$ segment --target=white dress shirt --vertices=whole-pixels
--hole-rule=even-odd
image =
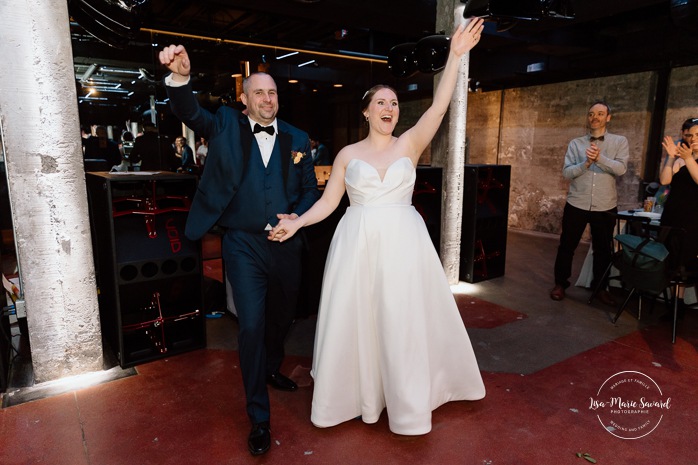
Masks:
[[[271,124],[274,128],[274,134],[270,135],[263,131],[254,134],[261,152],[263,162],[265,167],[268,165],[275,142],[278,131],[277,126],[277,120],[275,119]],[[260,123],[256,123],[248,117],[252,131],[254,129],[254,125]]]

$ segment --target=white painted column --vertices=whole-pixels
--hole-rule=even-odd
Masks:
[[[26,310],[35,382],[41,382],[101,370],[103,362],[101,335],[80,133],[67,4],[66,0],[0,0],[0,54],[4,62],[0,69],[0,119],[15,233],[22,292]]]
[[[442,125],[440,132],[441,144],[434,144],[432,155],[435,166],[442,166],[444,179],[443,186],[442,211],[441,261],[450,284],[458,284],[459,277],[463,195],[464,189],[464,171],[466,147],[466,125],[468,81],[470,54],[466,53],[461,59],[456,87],[449,108],[447,126]],[[463,16],[464,4],[453,0],[439,0],[437,7],[437,30],[445,30],[449,36],[458,24],[467,23]],[[440,78],[440,74],[435,77],[435,88]]]

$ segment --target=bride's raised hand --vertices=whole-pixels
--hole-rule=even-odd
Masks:
[[[451,52],[458,56],[460,56],[472,49],[479,42],[484,26],[484,20],[481,18],[474,18],[466,25],[460,24],[456,29],[452,35],[450,48]]]

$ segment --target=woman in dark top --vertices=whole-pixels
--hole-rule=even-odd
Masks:
[[[668,246],[670,253],[670,264],[675,266],[681,264],[691,271],[698,271],[698,206],[696,202],[698,198],[698,164],[696,160],[698,156],[698,118],[693,118],[685,121],[682,126],[682,139],[675,143],[670,136],[666,136],[662,144],[667,153],[660,170],[660,184],[665,185],[670,184],[670,192],[665,204],[661,220],[662,226],[668,226],[680,228],[686,230],[680,245],[669,242]],[[679,291],[679,306],[683,310],[683,302],[684,288]]]

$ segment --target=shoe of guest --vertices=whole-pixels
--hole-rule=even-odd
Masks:
[[[564,288],[560,285],[555,285],[555,286],[550,292],[550,297],[552,300],[559,301],[563,300],[565,296],[565,292]]]
[[[597,294],[599,301],[606,305],[611,306],[616,306],[617,304],[616,300],[613,298],[609,291],[603,290]]]
[[[296,391],[298,387],[296,383],[287,377],[283,375],[279,372],[277,372],[267,377],[267,384],[278,390],[289,391]]]
[[[263,454],[269,450],[271,442],[269,422],[258,423],[253,426],[248,439],[248,449],[252,455],[259,455]]]

